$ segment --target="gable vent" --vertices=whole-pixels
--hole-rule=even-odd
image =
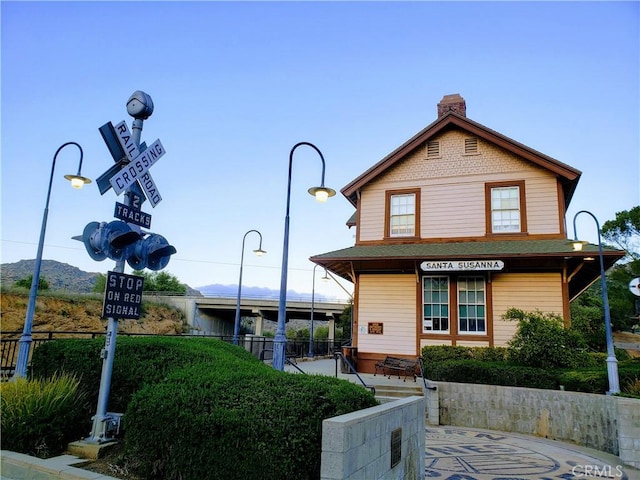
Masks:
[[[435,158],[440,156],[440,146],[439,141],[430,141],[428,142],[427,143],[427,158]]]
[[[465,138],[465,154],[473,154],[478,153],[478,138],[476,137],[471,137],[469,138]]]

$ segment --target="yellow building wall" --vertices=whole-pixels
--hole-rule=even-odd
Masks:
[[[494,274],[492,278],[493,300],[493,316],[494,346],[505,346],[515,333],[517,328],[517,322],[502,319],[503,314],[510,308],[517,308],[524,311],[534,311],[538,310],[545,313],[563,314],[562,277],[560,273],[513,273],[509,274]]]
[[[378,241],[384,238],[385,194],[387,190],[421,188],[421,215],[420,222],[422,239],[485,236],[485,183],[524,180],[528,230],[529,234],[558,234],[560,230],[560,221],[556,178],[553,174],[478,138],[479,154],[464,155],[464,140],[470,136],[464,132],[452,131],[443,134],[436,138],[440,143],[441,157],[427,160],[426,147],[419,148],[411,155],[364,188],[361,193],[359,224],[359,241]]]
[[[358,354],[364,352],[386,354],[415,355],[417,329],[416,322],[416,275],[360,275],[358,285]],[[383,323],[383,334],[369,334],[367,327],[370,322]]]

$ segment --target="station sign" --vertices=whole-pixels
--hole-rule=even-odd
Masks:
[[[139,319],[141,312],[141,307],[144,282],[144,278],[139,276],[125,274],[118,272],[109,271],[107,274],[105,294],[103,305],[102,317],[122,319]]]
[[[115,204],[114,217],[124,221],[128,223],[137,225],[146,228],[150,228],[152,216],[136,208],[131,207],[121,203],[117,202]]]
[[[500,260],[441,260],[437,261],[423,261],[420,266],[423,271],[501,271],[504,267],[504,262]]]

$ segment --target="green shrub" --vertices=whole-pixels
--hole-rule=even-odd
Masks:
[[[450,360],[435,364],[429,367],[429,379],[436,381],[512,386],[547,389],[557,389],[557,380],[553,373],[538,368],[505,364],[497,362],[483,362],[475,360]]]
[[[65,450],[69,441],[76,440],[81,426],[89,424],[82,421],[83,392],[79,388],[80,382],[72,375],[63,374],[40,380],[20,378],[0,384],[0,404],[2,413],[0,420],[2,435],[2,448],[41,457],[59,454]]]
[[[259,372],[251,368],[231,368],[221,365],[217,370],[201,364],[176,370],[163,382],[153,385],[149,384],[134,395],[125,416],[125,455],[137,461],[138,472],[146,478],[185,479],[215,478],[220,480],[253,478],[268,479],[294,478],[300,480],[319,478],[323,419],[376,405],[377,401],[371,392],[347,381],[325,376],[294,375],[269,369]]]
[[[503,318],[518,321],[517,330],[513,338],[509,341],[508,358],[510,362],[543,369],[566,368],[575,368],[590,362],[588,355],[586,342],[579,332],[564,327],[563,320],[559,315],[552,313],[544,313],[539,311],[527,312],[512,308],[507,311]]]

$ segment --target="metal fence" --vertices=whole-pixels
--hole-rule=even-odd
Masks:
[[[13,375],[17,359],[19,340],[22,332],[18,331],[11,332],[0,332],[1,356],[1,377],[5,379]],[[273,349],[273,337],[268,337],[252,335],[245,335],[239,337],[239,344],[255,356],[266,361],[271,361]],[[38,346],[45,342],[65,338],[87,339],[104,337],[106,332],[84,332],[80,331],[52,332],[42,332],[32,331],[31,355]],[[334,351],[339,351],[342,346],[349,343],[350,339],[315,339],[313,343],[314,356],[325,356],[332,355]],[[287,339],[286,348],[286,356],[291,359],[301,358],[309,356],[309,342],[296,339]],[[175,337],[201,337],[214,338],[229,343],[233,343],[233,335],[191,334],[182,334],[180,335],[163,335]],[[153,334],[132,333],[118,332],[118,336],[158,336]]]

